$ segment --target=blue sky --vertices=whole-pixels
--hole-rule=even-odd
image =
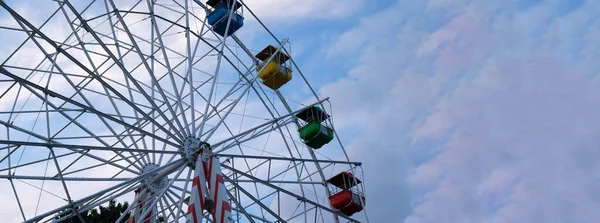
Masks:
[[[298,44],[315,44],[318,51],[327,55],[305,53],[297,58],[309,72],[309,76],[322,95],[331,97],[337,121],[354,158],[364,162],[368,194],[368,212],[372,222],[387,222],[391,217],[398,222],[594,222],[600,218],[594,208],[600,205],[598,178],[599,167],[593,160],[598,157],[598,115],[594,112],[599,107],[597,65],[600,32],[599,3],[594,1],[494,1],[447,0],[405,1],[380,1],[372,7],[369,1],[356,1],[362,6],[341,16],[319,19],[303,18],[301,27],[317,26],[298,32],[286,32]],[[326,77],[315,71],[328,70]],[[287,30],[275,24],[274,29]]]
[[[336,0],[310,0],[298,2],[290,0],[247,0],[248,4],[279,38],[289,37],[293,45],[294,58],[320,96],[331,98],[336,126],[353,160],[363,162],[367,192],[367,209],[371,222],[404,222],[411,223],[444,222],[597,222],[600,217],[600,183],[599,145],[600,125],[600,85],[597,62],[600,56],[600,2],[589,0],[515,0],[493,1],[455,0],[392,0],[380,1],[354,0],[341,2]],[[254,37],[248,24],[239,34]],[[258,37],[252,40],[258,45],[262,40]]]

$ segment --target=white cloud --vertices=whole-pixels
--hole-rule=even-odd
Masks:
[[[336,18],[348,16],[359,9],[366,2],[363,0],[351,0],[342,2],[333,0],[307,0],[303,1],[289,0],[248,0],[243,2],[248,5],[251,10],[261,18],[268,19],[275,22],[288,22],[296,20],[331,18]]]
[[[593,209],[600,204],[597,194],[599,166],[592,161],[600,155],[596,152],[599,116],[593,112],[599,108],[597,69],[591,58],[597,58],[598,43],[590,38],[597,35],[598,19],[594,17],[598,3],[586,2],[581,6],[566,7],[564,1],[546,1],[520,9],[514,1],[498,3],[467,1],[399,1],[395,6],[363,19],[357,26],[339,35],[330,49],[330,58],[341,57],[355,63],[346,76],[320,89],[321,95],[331,96],[338,125],[361,129],[349,149],[355,160],[363,160],[368,193],[367,203],[371,221],[382,222],[389,216],[396,216],[409,222],[593,222],[600,218]],[[378,30],[368,25],[383,23],[391,26]],[[354,60],[346,55],[362,55]]]

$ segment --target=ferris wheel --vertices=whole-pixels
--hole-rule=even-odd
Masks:
[[[154,0],[122,1],[110,0],[76,1],[60,0],[43,2],[35,15],[19,11],[15,4],[0,0],[0,16],[6,17],[0,23],[0,60],[0,154],[0,186],[9,204],[5,208],[20,222],[59,222],[80,217],[87,211],[115,199],[131,203],[119,218],[118,222],[357,222],[368,221],[361,163],[350,160],[335,129],[330,100],[318,97],[292,57],[289,39],[277,39],[244,1],[238,0]]]

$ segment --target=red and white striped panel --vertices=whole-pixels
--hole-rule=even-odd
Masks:
[[[188,207],[186,218],[186,223],[201,223],[203,210],[208,209],[208,207],[204,207],[204,197],[209,198],[213,200],[212,214],[214,223],[232,223],[231,212],[231,207],[227,199],[227,195],[221,170],[219,159],[212,156],[208,157],[201,152],[198,156],[196,163],[196,165],[192,187],[191,201]]]
[[[207,189],[205,164],[204,164],[202,156],[202,152],[201,151],[197,158],[192,185],[192,189],[191,194],[190,201],[186,215],[186,223],[198,223],[202,222],[203,217],[202,213],[205,208],[204,205],[204,195],[208,195],[208,189]]]
[[[214,223],[228,223],[232,222],[231,213],[231,207],[228,201],[227,197],[226,188],[224,184],[224,180],[221,169],[219,159],[211,156],[207,162],[210,166],[210,177],[208,181],[210,186],[210,192],[213,196],[214,206],[214,211],[213,215],[214,219]]]

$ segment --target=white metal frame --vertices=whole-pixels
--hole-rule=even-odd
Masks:
[[[0,108],[0,123],[4,128],[0,141],[0,178],[9,181],[23,222],[57,222],[80,214],[114,199],[132,199],[132,192],[138,190],[141,196],[135,196],[128,211],[132,210],[142,196],[144,204],[140,217],[152,212],[153,217],[161,216],[168,222],[178,222],[185,218],[193,170],[180,151],[185,138],[194,137],[211,144],[215,158],[220,158],[228,197],[234,221],[251,222],[321,222],[360,221],[337,212],[330,207],[327,199],[331,194],[325,183],[330,172],[340,168],[353,170],[362,163],[350,160],[336,132],[335,137],[341,156],[334,159],[304,146],[294,131],[300,126],[294,114],[315,104],[323,108],[328,98],[320,99],[292,58],[287,62],[301,79],[301,85],[308,86],[316,102],[298,107],[278,90],[273,91],[256,82],[258,77],[255,69],[259,64],[248,47],[235,35],[220,37],[207,26],[204,15],[209,9],[200,0],[137,0],[128,10],[116,4],[114,0],[93,0],[82,7],[69,0],[58,0],[54,11],[41,25],[33,24],[6,2],[0,1],[0,8],[13,18],[17,26],[0,28],[0,32],[15,33],[27,36],[0,65],[0,83],[10,84],[0,92],[0,101],[8,102],[9,106]],[[23,202],[40,202],[42,193],[63,199],[63,204],[44,213],[24,209]],[[261,123],[242,130],[244,120],[259,118],[246,113],[249,97],[261,103],[266,116]],[[278,40],[244,2],[239,0],[243,9],[270,35],[280,51],[290,56],[288,39]],[[73,196],[75,182],[85,183],[106,182],[111,185],[85,196]],[[29,46],[44,56],[42,60],[25,65],[15,63],[19,53]],[[58,20],[67,25],[70,33],[64,40],[46,32],[48,24]],[[272,137],[281,140],[281,153],[252,147],[255,143]],[[22,200],[20,182],[32,187],[39,193],[37,201]],[[172,35],[184,33],[186,46],[179,50],[168,44]],[[167,185],[156,191],[151,191],[143,185],[167,178]],[[135,33],[136,23],[151,22],[145,33]],[[44,189],[45,184],[60,183],[61,192]],[[221,86],[230,76],[238,76],[224,91]],[[208,61],[216,61],[210,72],[200,67]],[[100,168],[112,170],[97,176],[91,173]],[[238,130],[231,123],[236,117],[242,117]],[[143,171],[150,164],[160,166],[150,171]],[[45,171],[26,171],[44,165]],[[53,83],[57,80],[65,81],[59,89]],[[60,213],[72,213],[59,219],[54,218]],[[209,214],[205,213],[205,222],[213,222]],[[27,151],[35,151],[43,156],[32,155]],[[363,211],[364,219],[368,222],[367,213]],[[41,181],[41,186],[31,183]],[[233,12],[228,15],[229,22]]]

